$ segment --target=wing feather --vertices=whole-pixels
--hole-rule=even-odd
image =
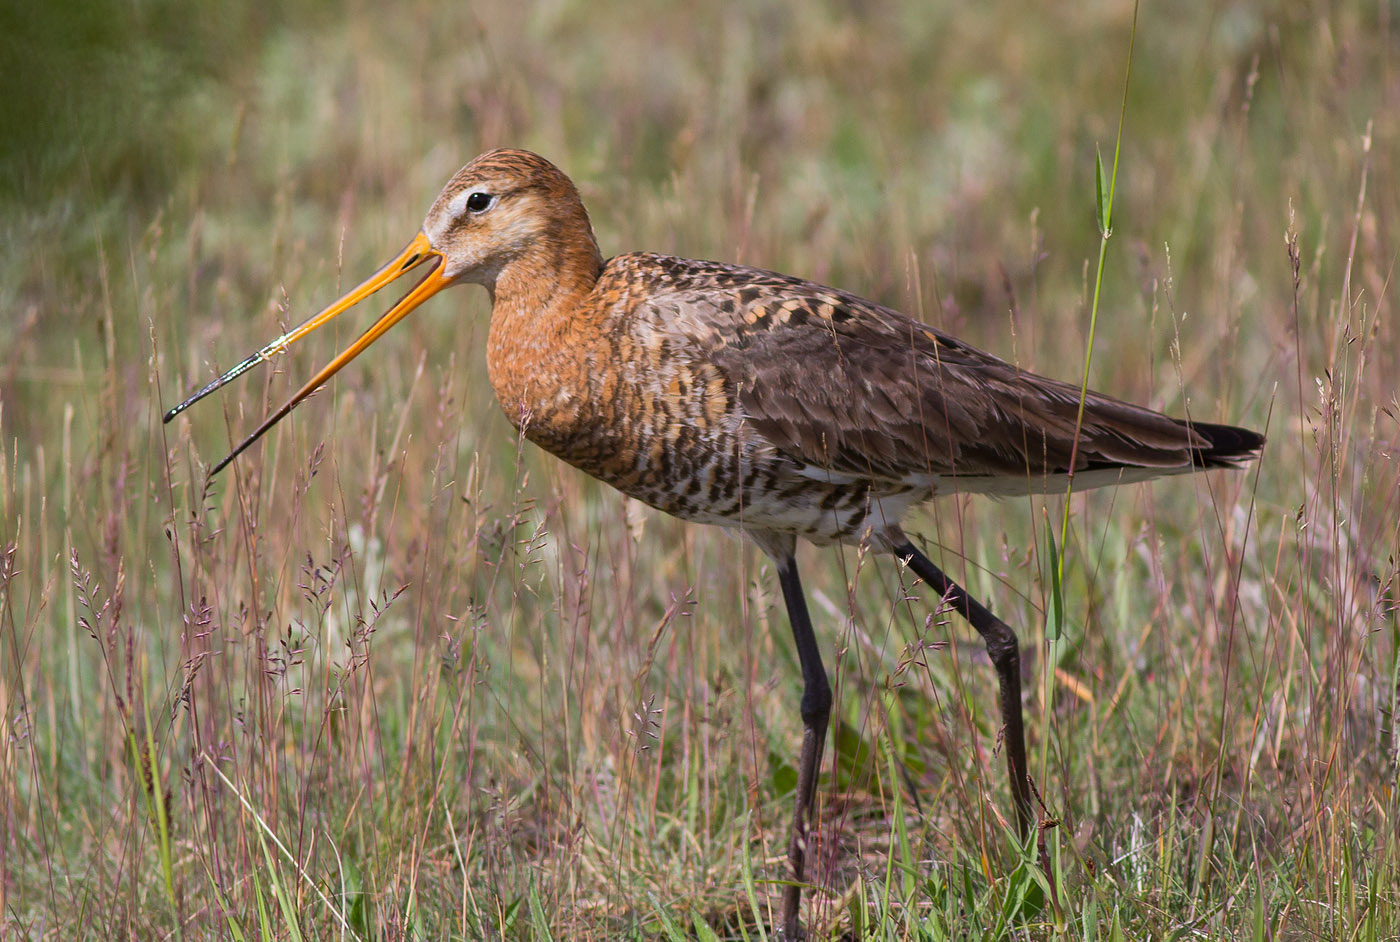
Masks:
[[[748,426],[777,449],[798,460],[834,474],[889,481],[956,476],[1055,476],[1074,470],[1147,469],[1164,473],[1243,460],[1263,442],[1254,432],[1231,442],[1235,453],[1213,452],[1212,428],[1233,434],[1243,430],[1191,424],[1091,391],[1086,397],[1078,450],[1073,447],[1080,394],[1076,386],[1030,373],[895,311],[842,291],[766,271],[716,263],[652,256],[667,269],[668,291],[645,300],[642,316],[658,330],[683,337],[693,355],[705,357],[735,389]]]

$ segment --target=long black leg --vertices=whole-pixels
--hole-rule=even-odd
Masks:
[[[975,628],[984,639],[988,654],[998,674],[1004,744],[1017,818],[1023,839],[1032,832],[1034,818],[1030,783],[1028,775],[1022,711],[1019,648],[1014,631],[949,578],[930,560],[910,542],[893,545],[893,552],[938,593]],[[1049,863],[1043,842],[1038,840],[1042,865]]]
[[[797,792],[789,845],[793,882],[784,889],[782,916],[783,937],[790,942],[803,937],[798,916],[802,884],[805,873],[805,855],[808,833],[808,819],[814,808],[815,786],[827,732],[832,696],[828,680],[813,631],[794,556],[788,555],[778,560],[777,567],[804,680],[801,708],[804,730],[798,770]]]

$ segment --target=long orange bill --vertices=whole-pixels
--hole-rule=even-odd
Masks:
[[[210,476],[218,473],[304,400],[405,316],[429,298],[453,282],[442,274],[442,255],[431,247],[425,234],[420,232],[396,257],[359,285],[302,324],[275,339],[167,412],[163,421],[168,422],[192,405],[260,363],[268,360],[289,346],[387,285],[430,259],[434,262],[423,278],[344,351],[323,368],[211,469]]]

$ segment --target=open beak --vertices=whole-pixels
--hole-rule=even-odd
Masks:
[[[314,376],[285,403],[211,469],[210,476],[219,472],[304,400],[405,316],[432,296],[453,283],[442,271],[444,260],[442,254],[431,247],[426,235],[420,232],[396,257],[359,285],[302,324],[275,339],[167,412],[163,421],[168,422],[193,404],[260,363],[265,361],[403,275],[431,260],[427,273],[410,290],[355,341]]]

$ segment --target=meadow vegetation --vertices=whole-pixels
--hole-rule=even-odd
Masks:
[[[554,160],[579,183],[605,253],[647,249],[761,265],[844,287],[920,317],[1022,366],[1074,381],[1084,369],[1096,258],[1095,152],[1112,159],[1133,16],[1131,3],[931,5],[903,0],[708,5],[594,2],[127,4],[11,5],[0,17],[0,307],[6,328],[0,373],[0,936],[53,939],[771,939],[795,777],[800,680],[774,572],[752,545],[655,515],[518,440],[493,404],[482,357],[489,301],[474,288],[433,300],[213,482],[206,468],[383,307],[359,312],[166,427],[164,409],[373,270],[409,239],[446,177],[483,148],[525,146]],[[1400,239],[1400,8],[1393,2],[1241,3],[1146,5],[1138,24],[1090,385],[1175,414],[1257,427],[1270,437],[1257,467],[1075,496],[1062,534],[1062,499],[942,500],[911,522],[940,563],[1022,632],[1031,754],[1061,892],[1058,908],[1014,842],[992,674],[972,633],[882,557],[807,548],[800,558],[836,694],[835,731],[818,797],[820,836],[805,918],[817,939],[1395,938],[1400,932],[1396,701],[1400,694],[1400,400],[1395,268]]]

